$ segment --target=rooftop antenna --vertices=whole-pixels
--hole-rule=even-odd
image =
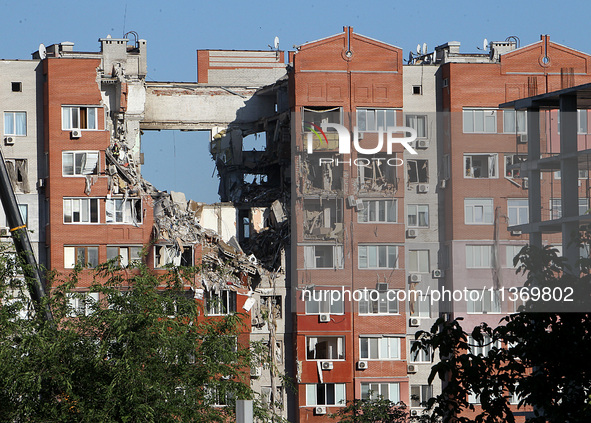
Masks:
[[[422,48],[422,53],[424,56],[427,52],[427,44],[425,43],[423,43]]]
[[[279,40],[278,36],[275,36],[274,41],[274,49],[277,50],[279,49]]]
[[[39,56],[40,59],[43,60],[46,58],[46,48],[43,43],[41,43],[38,48],[38,52]]]
[[[420,56],[421,52],[421,45],[419,44],[418,43],[416,51],[418,55],[419,54]]]
[[[483,50],[487,50],[489,46],[489,44],[487,38],[484,38],[483,43]]]

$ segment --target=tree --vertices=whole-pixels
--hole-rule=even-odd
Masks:
[[[80,274],[89,270],[77,269],[62,281],[54,279],[49,302],[56,324],[47,323],[40,314],[23,315],[28,303],[26,291],[11,260],[3,260],[0,264],[0,382],[0,421],[26,422],[225,422],[234,412],[235,399],[255,399],[248,382],[248,371],[254,361],[263,361],[261,346],[242,346],[237,340],[238,335],[248,329],[243,327],[243,316],[237,314],[211,319],[204,319],[202,307],[194,299],[192,282],[196,269],[170,268],[165,275],[158,276],[141,264],[136,268],[120,269],[112,262],[100,266],[90,291],[100,293],[100,301],[95,301],[87,295],[75,292]],[[255,403],[255,415],[266,421],[268,411]]]
[[[521,263],[516,271],[526,273],[527,301],[521,312],[503,318],[498,326],[493,328],[483,323],[470,331],[475,344],[468,343],[468,333],[463,330],[458,319],[454,321],[437,320],[429,332],[419,332],[415,337],[421,341],[412,348],[432,348],[439,351],[440,361],[432,367],[430,382],[437,376],[445,381],[442,394],[431,400],[429,405],[435,415],[446,421],[463,422],[514,422],[516,417],[509,406],[511,401],[518,403],[521,411],[530,410],[526,415],[527,422],[591,422],[591,409],[589,405],[589,394],[591,387],[591,364],[588,357],[591,346],[591,321],[589,312],[590,262],[587,258],[580,262],[581,274],[570,269],[554,248],[546,247],[541,249],[526,245],[515,259],[515,264]],[[466,416],[466,410],[476,410],[467,400],[469,394],[479,396],[481,408],[475,415]],[[558,300],[558,292],[569,292],[572,287],[572,301]],[[485,355],[475,353],[475,347],[487,346],[490,351]],[[589,245],[587,231],[577,240],[584,245]],[[544,292],[553,294],[543,297]]]
[[[347,403],[349,404],[330,417],[337,419],[341,423],[415,423],[426,422],[430,419],[428,415],[411,416],[407,407],[403,402],[395,403],[380,396],[369,399],[356,399]]]

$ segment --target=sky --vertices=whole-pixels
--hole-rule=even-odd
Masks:
[[[294,50],[294,46],[339,33],[347,26],[352,26],[355,32],[401,47],[405,57],[420,44],[426,43],[429,50],[448,41],[460,41],[462,52],[476,52],[486,38],[490,41],[503,41],[509,36],[518,36],[522,46],[538,41],[541,34],[550,34],[551,40],[591,54],[590,2],[583,0],[543,1],[395,1],[305,1],[290,2],[250,0],[219,1],[171,0],[165,2],[131,0],[116,2],[64,1],[0,1],[2,20],[0,27],[0,59],[29,59],[40,43],[47,45],[68,41],[73,42],[76,51],[99,51],[98,39],[106,36],[121,37],[128,31],[136,31],[141,39],[147,40],[148,80],[159,81],[196,82],[196,49],[267,49],[278,35],[281,50]],[[144,177],[161,190],[183,191],[192,200],[211,203],[219,200],[217,193],[218,180],[208,148],[208,134],[204,132],[161,131],[144,133],[141,150],[145,153]]]

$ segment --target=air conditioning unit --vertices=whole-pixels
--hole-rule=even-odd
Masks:
[[[330,322],[330,314],[328,313],[323,313],[319,314],[319,322],[321,323],[325,323]]]
[[[383,283],[377,283],[377,285],[376,287],[378,292],[387,292],[388,290],[388,283],[385,283],[381,282]]]
[[[327,408],[324,406],[319,406],[315,407],[315,411],[314,409],[316,415],[323,415],[327,414]]]
[[[440,187],[441,189],[445,189],[447,185],[447,181],[446,179],[442,179],[440,182]]]
[[[525,177],[522,181],[522,188],[524,189],[528,189],[528,179],[526,178]]]
[[[10,235],[10,231],[8,227],[0,227],[0,237],[9,237]]]
[[[254,378],[257,378],[261,376],[262,372],[262,368],[257,366],[250,369],[250,376]]]
[[[419,184],[417,188],[418,193],[427,193],[429,190],[429,185],[425,184]]]
[[[520,144],[526,144],[528,140],[527,138],[527,134],[518,134],[517,137],[517,143]]]
[[[77,129],[75,129],[71,131],[71,137],[75,139],[78,138],[80,138],[82,133],[81,134],[81,130]]]
[[[412,327],[418,327],[420,323],[419,319],[417,318],[410,318],[409,322],[409,326]]]
[[[352,195],[351,195],[347,197],[347,203],[349,207],[354,207],[356,204],[356,200],[354,196]]]
[[[14,145],[14,138],[12,137],[5,137],[4,139],[5,145]]]
[[[333,362],[327,361],[325,361],[321,363],[321,366],[322,370],[332,370],[333,368]]]
[[[407,239],[408,238],[416,238],[418,234],[418,230],[416,229],[408,229],[406,232]]]
[[[363,200],[359,199],[357,199],[355,205],[356,210],[359,211],[363,210],[364,208]]]
[[[410,274],[409,277],[410,282],[421,282],[421,278],[422,279],[420,274]]]
[[[410,364],[407,367],[407,373],[416,373],[418,369],[417,366],[418,365]]]
[[[368,362],[366,361],[358,361],[357,364],[357,369],[360,370],[364,370],[368,368]]]
[[[522,231],[518,230],[512,230],[511,233],[511,235],[517,236],[522,235]]]
[[[46,184],[46,180],[43,178],[39,178],[38,180],[37,187],[38,189],[43,188],[44,188]]]
[[[421,149],[425,149],[429,147],[429,140],[418,140],[417,143],[417,148]]]
[[[434,269],[432,272],[432,277],[435,278],[443,278],[444,276],[444,271],[441,269]]]

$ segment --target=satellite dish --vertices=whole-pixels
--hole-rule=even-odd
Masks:
[[[278,36],[275,36],[274,41],[274,49],[277,50],[278,50],[279,46],[279,40]]]
[[[487,50],[488,48],[489,43],[488,42],[487,38],[484,38],[483,43],[483,50]]]
[[[39,59],[40,58],[42,60],[46,58],[46,48],[43,43],[41,43],[38,48]]]
[[[409,51],[409,56],[408,63],[411,63],[413,60],[413,52],[411,51]]]
[[[424,56],[427,52],[427,44],[425,43],[423,43],[422,48],[422,53]]]
[[[417,46],[417,50],[416,50],[419,55],[421,54],[421,47],[419,43]]]

